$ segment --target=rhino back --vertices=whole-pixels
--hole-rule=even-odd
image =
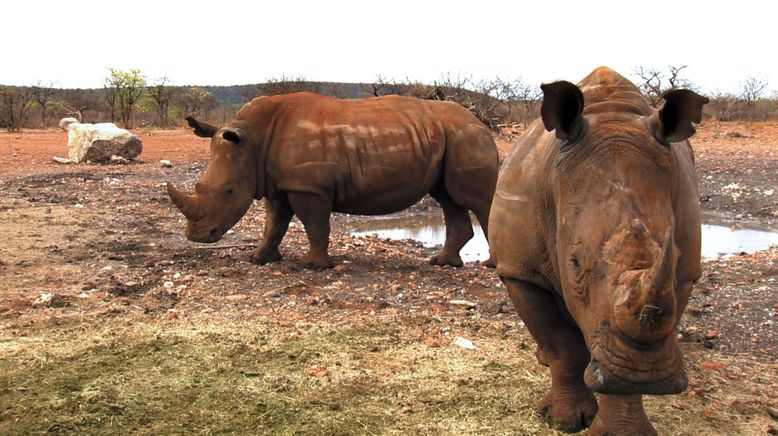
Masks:
[[[275,190],[333,194],[334,211],[365,214],[380,214],[398,211],[416,202],[429,191],[440,176],[442,159],[445,151],[445,135],[440,121],[423,102],[399,97],[388,97],[359,100],[341,100],[310,94],[293,94],[280,101],[270,143],[266,167]]]

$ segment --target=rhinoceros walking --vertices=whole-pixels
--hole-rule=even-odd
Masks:
[[[519,140],[500,171],[489,223],[490,251],[498,273],[505,284],[516,309],[538,345],[538,359],[551,368],[552,386],[537,407],[556,428],[572,432],[591,425],[590,434],[655,434],[642,406],[642,394],[667,394],[681,392],[687,385],[682,358],[673,333],[693,286],[701,274],[699,198],[692,150],[687,140],[695,131],[691,123],[698,123],[707,99],[687,90],[669,91],[659,109],[654,111],[633,84],[612,70],[601,66],[577,85],[563,81],[545,85],[541,116]],[[601,393],[599,406],[592,392]]]
[[[196,185],[194,195],[185,195],[168,183],[169,196],[187,218],[186,237],[196,242],[215,242],[245,214],[254,199],[265,198],[267,211],[263,241],[252,254],[251,261],[261,264],[281,259],[279,245],[294,214],[304,225],[311,249],[301,260],[308,266],[318,268],[333,266],[328,254],[329,220],[331,212],[369,215],[393,213],[411,206],[428,193],[442,205],[446,225],[446,240],[441,252],[430,260],[432,264],[462,266],[459,250],[473,235],[468,209],[473,211],[485,231],[497,177],[498,157],[495,144],[488,130],[465,108],[453,102],[429,101],[393,96],[353,100],[340,100],[309,93],[255,98],[237,113],[234,121],[220,128],[187,117],[197,136],[212,138],[208,168]]]

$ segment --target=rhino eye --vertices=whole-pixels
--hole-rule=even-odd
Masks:
[[[576,256],[572,254],[568,263],[572,269],[577,270],[575,271],[579,270],[580,266],[580,264]]]
[[[228,195],[232,195],[233,193],[233,189],[234,188],[230,187],[226,189],[225,193]]]

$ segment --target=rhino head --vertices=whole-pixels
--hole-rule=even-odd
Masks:
[[[700,123],[702,107],[708,100],[686,89],[667,92],[659,109],[654,111],[630,106],[629,102],[617,102],[614,110],[603,110],[592,104],[584,114],[584,95],[577,86],[567,81],[543,85],[542,122],[548,131],[555,130],[559,146],[548,200],[556,216],[555,239],[555,262],[565,305],[582,332],[590,352],[590,361],[583,376],[587,386],[598,392],[612,394],[674,394],[685,389],[687,382],[674,332],[695,277],[686,282],[678,273],[677,266],[684,256],[699,261],[699,244],[694,252],[680,252],[676,242],[685,236],[676,234],[675,198],[679,177],[678,160],[671,147],[688,147],[685,141],[695,132],[691,122]]]
[[[257,182],[255,152],[248,133],[240,124],[219,128],[187,117],[187,122],[197,136],[211,138],[210,157],[207,169],[195,185],[194,194],[183,194],[170,183],[167,184],[167,191],[172,201],[187,219],[185,234],[188,239],[197,242],[213,243],[221,239],[224,234],[241,219],[251,205],[257,191]]]

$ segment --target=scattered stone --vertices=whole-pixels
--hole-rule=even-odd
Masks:
[[[44,292],[33,302],[33,307],[43,307],[54,308],[65,307],[69,305],[67,299],[60,295],[52,293]]]
[[[172,162],[169,160],[164,160],[164,159],[159,161],[161,167],[166,168],[172,168],[173,166]]]
[[[404,406],[400,408],[395,412],[395,416],[399,416],[413,412],[413,410],[411,407],[407,406]]]
[[[71,164],[74,162],[70,159],[54,156],[52,159],[55,163],[64,164]]]
[[[423,344],[430,348],[440,348],[443,344],[443,343],[440,339],[436,338],[426,338],[423,342]]]
[[[454,344],[458,346],[463,348],[472,350],[476,348],[474,344],[470,340],[460,337],[456,337],[454,341]]]
[[[478,305],[477,304],[473,302],[465,300],[451,300],[450,299],[449,304],[453,305],[464,306],[468,308],[474,308]]]
[[[724,363],[716,361],[704,361],[700,363],[700,367],[701,369],[712,370],[717,371],[723,368],[724,368]]]
[[[110,158],[109,162],[112,164],[126,164],[130,162],[127,158],[117,155],[112,155]]]
[[[705,336],[705,339],[711,340],[717,338],[719,334],[718,333],[718,332],[714,330],[711,330],[707,332]]]
[[[315,365],[308,369],[308,374],[315,377],[322,377],[328,375],[329,373],[328,369],[325,366]]]

